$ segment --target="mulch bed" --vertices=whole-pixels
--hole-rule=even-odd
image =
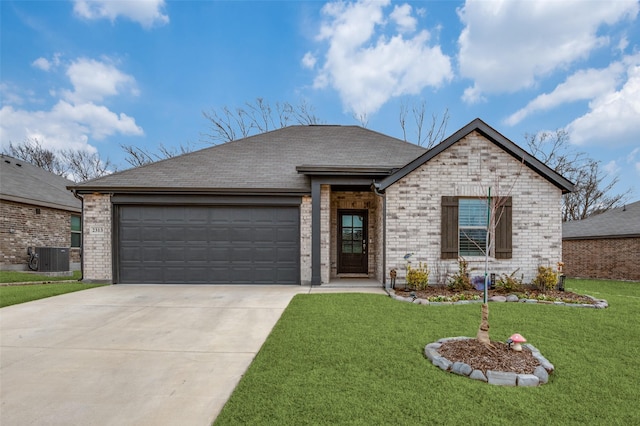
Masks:
[[[491,341],[493,347],[488,347],[481,343],[475,339],[467,340],[456,340],[444,342],[438,350],[439,354],[452,362],[463,362],[475,369],[481,370],[486,375],[488,370],[508,372],[513,372],[519,374],[533,374],[535,368],[539,366],[540,362],[535,358],[529,350],[525,348],[520,352],[514,351],[509,349],[507,343]]]
[[[499,295],[505,296],[509,294],[525,294],[528,299],[536,299],[539,295],[544,295],[548,298],[554,297],[558,300],[565,301],[570,301],[575,303],[592,304],[596,303],[594,300],[586,296],[567,291],[549,290],[543,292],[533,288],[529,288],[519,292],[509,292],[505,293],[497,290],[488,290],[488,297]],[[475,290],[460,292],[450,290],[445,286],[429,286],[426,290],[421,290],[395,289],[396,295],[409,297],[413,292],[417,298],[427,299],[438,296],[453,296],[463,293],[470,299],[473,295],[477,295],[482,299],[483,295],[483,291],[477,291]]]

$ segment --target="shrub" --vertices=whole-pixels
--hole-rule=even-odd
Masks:
[[[407,265],[406,285],[411,289],[416,290],[421,290],[425,289],[428,285],[428,281],[430,272],[425,261],[424,265],[423,262],[419,262],[418,267],[412,269],[410,265]]]
[[[556,286],[557,282],[557,276],[553,268],[549,267],[539,266],[537,274],[532,283],[534,285],[541,291],[550,290]]]
[[[448,285],[448,289],[455,291],[462,291],[471,290],[472,288],[468,273],[468,262],[461,258],[459,260],[459,271],[450,277]]]
[[[518,270],[517,270],[508,275],[503,273],[500,277],[496,282],[496,290],[500,292],[507,293],[518,292],[522,290],[522,280],[515,277],[515,275]]]

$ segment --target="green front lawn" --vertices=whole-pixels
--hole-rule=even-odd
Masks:
[[[35,273],[15,271],[0,271],[0,283],[32,282],[45,282],[62,281],[73,280],[78,281],[81,277],[81,271],[73,271],[73,276],[60,276],[52,277],[44,275],[40,275]]]
[[[7,306],[44,298],[82,290],[101,286],[105,284],[85,284],[77,282],[73,283],[40,284],[30,285],[0,286],[0,308]]]
[[[514,331],[522,334],[557,367],[548,384],[535,388],[509,388],[490,385],[444,372],[432,365],[423,355],[423,346],[442,337],[475,336],[480,319],[480,305],[450,306],[423,306],[398,302],[384,296],[365,294],[316,294],[295,296],[216,421],[216,425],[239,424],[308,425],[329,424],[453,424],[511,425],[516,424],[640,424],[640,398],[640,283],[568,279],[567,286],[572,291],[607,299],[611,307],[603,310],[539,305],[491,303],[490,308],[491,338],[505,341]]]

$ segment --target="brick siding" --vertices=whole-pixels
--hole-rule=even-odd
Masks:
[[[300,208],[300,254],[301,258],[300,263],[301,284],[306,285],[311,284],[312,272],[311,252],[312,248],[312,200],[310,196],[303,196]]]
[[[627,280],[640,281],[640,238],[630,238],[587,239],[581,240],[563,240],[563,248],[564,270],[566,275],[572,277]]]
[[[497,274],[510,273],[518,269],[517,276],[523,275],[526,283],[534,279],[538,265],[554,266],[561,260],[562,252],[561,230],[561,191],[541,176],[515,159],[477,132],[473,132],[400,180],[386,190],[387,221],[386,226],[386,278],[392,268],[397,268],[399,279],[405,275],[405,263],[403,256],[407,253],[415,253],[413,262],[426,261],[431,271],[430,283],[446,283],[447,275],[457,271],[457,260],[440,260],[441,196],[486,197],[487,189],[491,186],[493,196],[511,196],[513,205],[512,258],[503,260],[490,259],[489,271]],[[484,258],[468,258],[472,275],[482,275],[484,268]]]
[[[0,204],[0,268],[14,270],[28,270],[28,262],[27,247],[64,247],[69,248],[71,243],[71,212],[63,210],[2,200]],[[70,249],[70,266],[79,267],[80,259],[80,248]]]
[[[83,276],[84,280],[91,281],[112,281],[112,215],[111,200],[108,194],[84,194],[83,237],[85,255]]]

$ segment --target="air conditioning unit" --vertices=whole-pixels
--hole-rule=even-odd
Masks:
[[[43,272],[62,272],[70,270],[69,248],[40,247],[36,247],[36,252],[38,256],[38,271]]]

